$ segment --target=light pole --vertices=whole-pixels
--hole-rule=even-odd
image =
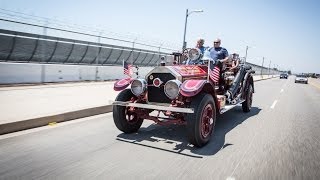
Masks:
[[[247,53],[249,46],[246,46],[245,61],[246,64],[247,58]]]
[[[261,69],[261,76],[264,74],[262,73],[264,66],[263,68],[264,63],[264,59],[266,58],[263,57]]]
[[[269,71],[268,75],[270,76],[270,69],[271,61],[270,59],[269,66]]]
[[[186,41],[185,43],[186,34],[187,24],[188,16],[193,13],[200,13],[204,11],[202,10],[194,10],[189,12],[187,8],[186,10],[185,23],[184,31],[183,42],[182,50],[186,48]]]

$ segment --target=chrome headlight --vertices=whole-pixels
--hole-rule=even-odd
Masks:
[[[200,57],[201,53],[199,49],[192,48],[194,49],[190,49],[188,53],[190,61],[191,60],[192,61],[196,60]]]
[[[143,93],[144,93],[147,87],[147,83],[146,80],[142,79],[135,79],[137,80],[133,80],[131,84],[131,91],[135,96],[139,96]]]
[[[171,80],[167,82],[164,87],[164,91],[168,98],[173,99],[174,99],[179,96],[180,87],[182,83],[178,80]]]

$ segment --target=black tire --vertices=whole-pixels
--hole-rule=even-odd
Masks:
[[[125,133],[133,133],[138,131],[141,126],[143,122],[143,119],[137,117],[137,116],[135,113],[127,114],[129,107],[121,106],[113,106],[113,116],[114,122],[117,128],[121,131]],[[130,89],[126,89],[121,92],[120,92],[116,98],[116,101],[124,101],[122,102],[128,101],[134,96],[131,91]],[[130,121],[128,120],[131,119]]]
[[[216,119],[216,112],[215,103],[213,98],[210,94],[201,93],[193,98],[190,107],[195,109],[193,114],[186,114],[185,118],[187,122],[187,133],[188,139],[190,143],[197,147],[201,147],[208,143],[212,134],[214,130]]]
[[[253,91],[253,87],[252,84],[250,84],[246,92],[247,94],[246,93],[246,98],[244,102],[242,104],[242,110],[245,112],[250,112],[252,104]]]

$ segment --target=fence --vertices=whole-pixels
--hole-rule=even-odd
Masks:
[[[146,50],[114,45],[97,43],[63,38],[25,33],[0,29],[0,61],[11,62],[21,62],[44,63],[74,64],[115,65],[121,65],[123,60],[128,61],[136,65],[145,66],[154,66],[158,64],[160,60],[160,56],[168,56],[169,53]]]

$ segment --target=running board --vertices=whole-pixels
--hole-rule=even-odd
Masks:
[[[241,100],[239,101],[235,104],[225,105],[225,107],[221,109],[220,110],[220,114],[222,114],[230,110],[235,107],[239,104],[245,101],[246,100]]]
[[[183,108],[177,107],[165,106],[159,105],[147,104],[135,103],[125,102],[117,101],[113,101],[112,104],[113,105],[134,107],[147,109],[156,110],[168,111],[184,113],[194,113],[194,109],[192,108]]]

